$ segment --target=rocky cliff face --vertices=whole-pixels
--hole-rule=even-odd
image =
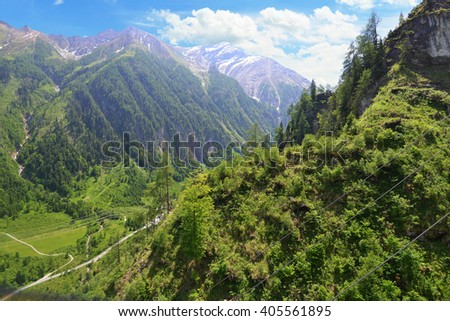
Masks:
[[[425,49],[431,57],[435,58],[442,57],[450,57],[450,12],[441,14],[428,16],[421,19],[421,23],[423,24],[424,28],[430,30],[427,36]]]
[[[409,54],[414,62],[425,64],[438,64],[447,63],[450,59],[450,1],[446,0],[427,0],[412,11],[407,20],[389,36],[389,41],[387,45],[390,49],[389,57],[395,60],[399,59],[401,50],[410,50]]]

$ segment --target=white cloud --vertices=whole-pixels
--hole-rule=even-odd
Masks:
[[[64,2],[64,0],[55,0],[54,5],[59,6],[57,5],[62,5]]]
[[[190,15],[183,18],[178,14],[165,10],[158,11],[154,10],[148,15],[146,23],[150,25],[159,24],[163,20],[165,26],[158,31],[162,38],[175,45],[186,44],[192,45],[203,44],[214,44],[220,42],[228,42],[244,50],[248,53],[270,57],[310,78],[316,78],[318,82],[336,84],[339,77],[344,55],[349,43],[359,34],[361,28],[355,15],[348,15],[325,6],[317,9],[310,15],[289,10],[281,10],[271,7],[265,9],[253,16],[245,15],[225,10],[214,11],[208,8],[192,11]]]
[[[304,76],[310,79],[315,79],[317,83],[335,85],[337,82],[342,72],[342,64],[349,46],[346,44],[334,45],[324,42],[299,50],[298,53],[289,55],[286,60],[280,58],[280,62],[287,64],[291,64],[296,69],[302,70]]]
[[[353,6],[363,10],[366,10],[374,8],[378,6],[381,6],[386,4],[401,7],[414,6],[418,4],[418,0],[336,0],[337,3],[345,4],[349,6]]]
[[[288,10],[278,10],[274,8],[268,8],[263,10],[259,13],[260,17],[257,21],[266,35],[272,37],[275,41],[294,42],[317,43],[327,41],[335,43],[352,39],[358,34],[359,28],[354,24],[358,20],[356,16],[343,14],[339,11],[333,12],[327,7],[323,7],[315,10],[313,15],[308,16]]]
[[[351,6],[355,6],[361,9],[365,10],[370,9],[375,7],[375,0],[337,0],[337,3],[345,4]]]
[[[360,27],[356,24],[358,20],[357,16],[352,15],[348,15],[341,13],[338,9],[336,12],[332,12],[328,7],[325,7],[314,10],[314,23],[316,34],[315,36],[324,35],[327,40],[331,42],[336,43],[346,42],[354,39],[358,35],[360,31]]]
[[[263,24],[281,28],[282,29],[288,29],[292,30],[294,29],[299,30],[303,30],[311,28],[311,19],[303,13],[298,13],[287,9],[283,10],[278,10],[272,7],[270,7],[263,10],[259,12],[260,20]]]
[[[189,42],[194,42],[199,41],[209,43],[213,43],[228,39],[235,41],[257,35],[257,27],[254,21],[249,17],[245,16],[225,10],[219,10],[215,12],[208,8],[192,11],[192,15],[182,20],[179,15],[165,10],[152,12],[158,14],[166,20],[168,26],[161,31],[162,35],[176,45],[179,41]]]
[[[415,6],[419,4],[419,1],[417,0],[383,0],[382,2],[386,4],[388,4],[398,6]]]
[[[185,43],[192,44],[214,44],[220,42],[229,42],[246,50],[252,52],[263,51],[268,55],[282,54],[282,50],[276,48],[275,44],[272,38],[267,36],[262,33],[255,20],[248,16],[242,15],[226,10],[221,10],[213,11],[207,7],[202,9],[192,11],[192,15],[183,19],[178,15],[165,10],[161,11],[153,11],[149,21],[156,21],[155,14],[164,18],[167,26],[159,31],[162,37],[168,40],[173,44]]]

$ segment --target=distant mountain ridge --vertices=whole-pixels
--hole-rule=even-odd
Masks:
[[[310,81],[296,72],[283,66],[274,60],[266,57],[249,55],[228,43],[223,42],[212,46],[198,46],[190,48],[179,48],[179,49],[192,66],[203,72],[207,72],[211,68],[216,68],[222,73],[237,80],[248,95],[257,100],[268,104],[274,107],[278,110],[280,116],[284,121],[287,117],[287,108],[292,104],[297,102],[302,92],[306,89],[310,87]]]
[[[238,81],[246,94],[252,98],[276,108],[280,117],[284,122],[287,118],[287,108],[292,104],[297,102],[302,92],[310,86],[310,81],[296,72],[283,66],[274,60],[266,57],[249,55],[228,43],[223,42],[212,46],[198,46],[190,48],[179,47],[175,49],[147,32],[133,27],[129,27],[122,31],[107,30],[95,36],[89,37],[66,37],[59,35],[50,35],[49,37],[57,46],[61,55],[77,59],[90,53],[102,46],[111,46],[118,52],[134,42],[139,44],[160,56],[175,56],[179,59],[185,60],[191,67],[202,73],[207,73],[212,68],[216,68],[221,73]]]
[[[26,40],[40,38],[50,43],[62,58],[77,60],[90,54],[100,48],[107,49],[109,53],[118,53],[131,45],[136,45],[160,57],[173,58],[191,68],[197,76],[203,77],[212,68],[216,68],[221,73],[236,80],[248,96],[258,101],[269,105],[276,109],[280,120],[287,122],[287,110],[290,105],[297,102],[302,92],[310,86],[310,81],[296,72],[283,66],[274,60],[266,57],[249,55],[228,43],[221,43],[211,46],[200,46],[189,48],[175,48],[165,43],[153,35],[134,27],[129,27],[121,31],[107,30],[93,36],[84,37],[78,36],[67,37],[62,35],[48,35],[27,27],[15,29],[3,21],[2,26],[16,41],[26,45]],[[18,46],[13,52],[20,52],[23,48]],[[2,42],[0,38],[0,47],[2,47]]]
[[[107,30],[95,36],[87,37],[73,36],[75,37],[67,37],[60,35],[50,35],[49,38],[53,40],[55,44],[59,47],[63,54],[67,54],[77,58],[90,54],[99,47],[104,46],[108,46],[113,47],[118,52],[122,50],[126,47],[133,44],[139,44],[146,48],[151,52],[160,56],[170,56],[174,51],[172,47],[166,44],[151,34],[139,29],[133,27],[129,27],[122,31]]]
[[[109,73],[103,77],[114,77],[117,83],[109,89],[120,91],[123,100],[128,95],[123,95],[126,89],[130,99],[120,108],[115,100],[105,113],[114,106],[124,110],[132,106],[134,110],[127,117],[139,119],[142,115],[141,108],[155,111],[156,106],[162,108],[157,116],[144,111],[145,118],[162,118],[163,113],[173,120],[169,122],[156,124],[145,129],[144,123],[134,128],[137,133],[153,136],[152,132],[159,138],[169,138],[170,134],[177,131],[202,133],[199,138],[223,141],[230,139],[243,139],[250,124],[257,123],[265,130],[271,131],[277,125],[273,117],[277,114],[266,106],[247,97],[240,86],[235,86],[232,78],[214,73],[208,76],[208,83],[203,83],[187,68],[188,64],[177,50],[149,33],[133,27],[129,27],[122,31],[107,30],[95,36],[87,37],[67,37],[60,35],[48,35],[27,27],[17,29],[4,22],[0,24],[0,58],[4,56],[14,57],[18,55],[31,54],[35,64],[47,74],[61,90],[82,78],[85,85],[98,76],[98,72]],[[201,126],[193,125],[194,120],[174,121],[171,109],[174,105],[183,105],[186,110],[179,118],[187,117],[199,108],[211,115],[194,119],[196,122],[212,117],[208,127],[205,123]],[[228,99],[227,106],[216,106],[218,96]],[[125,129],[118,125],[123,121],[111,114],[111,120],[118,124],[116,130]],[[149,97],[140,97],[146,90]],[[224,88],[215,85],[219,81]],[[131,87],[139,83],[139,89]],[[98,87],[96,93],[105,89]],[[159,98],[160,91],[166,93]],[[108,70],[113,66],[115,70]],[[242,127],[243,122],[247,124]]]
[[[182,57],[175,49],[149,34],[136,28],[128,28],[121,32],[107,31],[95,37],[76,37],[50,36],[27,27],[17,29],[5,23],[0,23],[0,125],[0,152],[14,166],[20,164],[23,168],[23,177],[48,189],[65,194],[68,188],[59,189],[57,181],[66,181],[68,187],[74,176],[86,169],[88,165],[99,164],[102,159],[102,145],[110,140],[121,141],[124,133],[131,133],[132,139],[141,142],[171,140],[178,132],[183,138],[193,133],[200,142],[215,141],[225,143],[247,140],[249,130],[256,122],[264,132],[272,132],[276,126],[276,112],[268,106],[248,97],[236,80],[217,72],[210,72],[207,84],[191,71]],[[25,137],[23,120],[26,114],[28,120],[30,141],[21,149]],[[54,155],[44,161],[40,155]],[[9,174],[17,176],[19,171],[13,169]]]

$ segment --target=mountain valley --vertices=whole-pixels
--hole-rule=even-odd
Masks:
[[[320,301],[324,300],[371,301],[450,301],[450,97],[449,2],[444,0],[424,0],[385,39],[378,36],[378,19],[375,12],[348,50],[339,86],[331,92],[269,58],[249,55],[227,43],[187,48],[172,47],[149,33],[132,27],[119,32],[110,30],[93,37],[70,37],[47,35],[24,26],[21,30],[0,22],[0,274],[0,300],[169,300]],[[188,149],[182,156],[178,152],[177,132],[183,143],[213,142],[205,152],[212,160],[209,164]],[[141,158],[152,152],[154,162],[165,166],[148,166]],[[182,157],[193,159],[189,166],[179,166]],[[154,150],[146,150],[146,142],[155,142]],[[222,156],[219,147],[227,145]]]

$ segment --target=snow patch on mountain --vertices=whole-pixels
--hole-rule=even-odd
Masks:
[[[206,73],[212,68],[216,68],[219,72],[233,78],[238,81],[248,96],[262,102],[269,104],[278,110],[280,115],[280,119],[285,120],[287,117],[287,109],[290,104],[297,102],[302,92],[310,86],[310,81],[294,71],[283,66],[272,59],[266,57],[250,55],[228,43],[223,42],[210,46],[197,46],[189,48],[178,48],[190,65],[192,70],[197,74]]]

